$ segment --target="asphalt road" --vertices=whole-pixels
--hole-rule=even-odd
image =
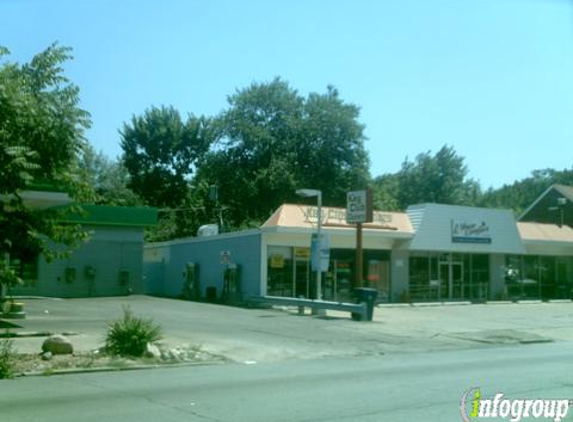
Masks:
[[[200,421],[240,422],[365,421],[460,421],[460,402],[463,392],[472,387],[481,386],[483,396],[494,396],[498,391],[515,398],[573,398],[573,342],[500,346],[479,349],[449,350],[344,358],[338,357],[253,364],[235,364],[161,369],[155,370],[25,378],[0,382],[0,415],[2,421],[34,422],[101,421],[143,422]],[[573,420],[573,409],[564,420]]]

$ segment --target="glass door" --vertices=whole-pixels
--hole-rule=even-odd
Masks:
[[[442,259],[439,263],[438,273],[439,283],[439,289],[438,296],[440,300],[446,300],[463,299],[467,293],[465,290],[463,264],[462,262],[447,260]]]
[[[450,264],[448,263],[440,262],[438,272],[439,281],[440,281],[438,288],[438,299],[441,300],[450,298],[450,290],[451,292],[450,283]]]

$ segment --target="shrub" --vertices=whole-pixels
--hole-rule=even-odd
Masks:
[[[159,341],[162,337],[162,331],[161,326],[157,324],[151,319],[145,319],[136,317],[128,306],[123,306],[123,316],[121,319],[108,323],[108,329],[106,337],[106,350],[113,355],[117,355],[127,357],[141,357],[145,353],[147,344]]]
[[[0,342],[0,379],[13,378],[14,376],[14,367],[15,353],[13,347],[13,341],[8,339],[2,339]]]

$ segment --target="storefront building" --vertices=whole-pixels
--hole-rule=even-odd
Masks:
[[[363,285],[377,289],[379,302],[442,301],[473,301],[520,299],[571,299],[573,286],[573,230],[569,225],[530,221],[517,222],[512,211],[436,204],[422,204],[409,207],[406,212],[374,212],[374,221],[363,225]],[[230,267],[240,274],[240,287],[234,287],[244,301],[249,296],[275,296],[316,298],[316,275],[311,266],[311,235],[317,231],[317,207],[284,203],[259,229],[203,238],[193,238],[147,245],[145,249],[145,267],[156,269],[146,274],[157,294],[173,295],[184,290],[189,266],[196,269],[199,262],[202,270],[194,271],[195,298],[204,298],[208,289],[222,293],[229,290],[226,279]],[[346,209],[322,207],[322,231],[328,235],[330,252],[328,269],[322,276],[322,300],[351,301],[356,283],[356,227],[346,224]],[[159,276],[162,271],[174,275],[167,278]]]
[[[310,237],[316,230],[318,211],[316,207],[288,204],[284,204],[262,225],[264,261],[267,264],[261,277],[268,281],[264,287],[268,295],[314,298],[316,288],[315,277],[310,264]],[[378,289],[380,301],[389,301],[392,290],[392,251],[396,249],[404,242],[412,238],[413,230],[407,215],[403,213],[394,213],[374,212],[374,222],[363,224],[363,263],[364,285]],[[352,292],[355,285],[356,262],[355,257],[356,236],[354,228],[346,223],[346,209],[323,207],[322,212],[322,231],[328,235],[330,246],[330,264],[322,283],[322,295],[324,300],[343,301],[352,300]]]
[[[81,224],[83,230],[89,233],[89,239],[74,250],[68,258],[49,261],[42,255],[24,257],[11,256],[10,264],[24,283],[15,287],[10,291],[12,295],[58,297],[66,298],[79,297],[112,296],[144,293],[143,276],[143,261],[144,229],[155,225],[157,220],[157,209],[143,207],[126,207],[95,205],[82,205],[83,214],[72,215],[68,216],[66,222],[74,224]],[[48,206],[58,205],[52,199]],[[46,199],[42,197],[42,205]]]

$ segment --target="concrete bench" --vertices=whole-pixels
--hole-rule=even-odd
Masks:
[[[362,321],[367,321],[367,304],[364,302],[358,304],[317,300],[299,298],[272,296],[260,296],[262,297],[251,298],[257,301],[272,305],[287,306],[297,306],[299,315],[304,315],[305,308],[342,311],[351,313],[353,318]]]

